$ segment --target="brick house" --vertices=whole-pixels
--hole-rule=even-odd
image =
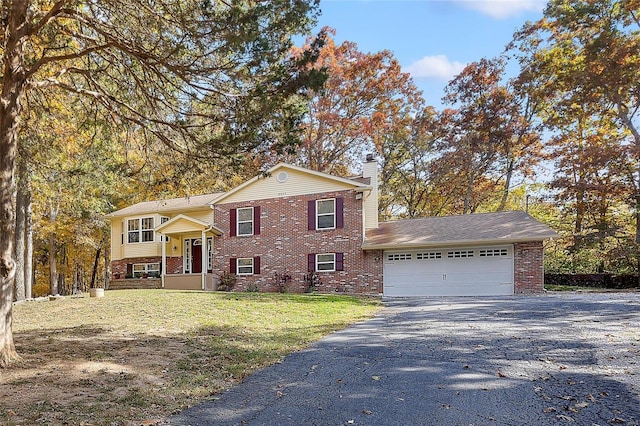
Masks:
[[[217,193],[184,198],[139,203],[107,215],[111,222],[111,284],[113,288],[135,287],[150,283],[163,288],[215,290],[224,276],[236,276],[234,290],[276,291],[284,285],[289,292],[307,291],[313,281],[318,291],[400,296],[427,295],[487,295],[538,292],[543,290],[542,241],[557,234],[523,212],[510,212],[415,219],[378,223],[377,163],[370,158],[364,163],[362,176],[351,178],[338,177],[283,163],[225,193]]]

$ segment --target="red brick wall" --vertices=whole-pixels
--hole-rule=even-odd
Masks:
[[[124,278],[127,272],[127,264],[150,263],[161,262],[162,258],[160,257],[142,257],[138,258],[130,258],[111,261],[111,274],[113,278],[118,274],[120,278]],[[166,270],[166,274],[173,274],[182,273],[183,269],[183,262],[182,257],[167,257],[166,260],[167,265]]]
[[[542,242],[528,242],[526,243],[518,243],[514,244],[514,290],[515,294],[539,293],[544,291],[544,276],[543,253],[543,246]]]
[[[234,289],[242,292],[251,286],[257,286],[260,291],[278,291],[274,275],[286,273],[291,276],[291,281],[286,285],[289,292],[303,292],[307,287],[304,277],[308,272],[308,253],[344,253],[344,271],[318,273],[323,284],[317,289],[321,292],[340,292],[370,294],[382,293],[382,253],[378,251],[364,252],[361,248],[363,223],[362,200],[357,200],[355,191],[349,190],[330,193],[286,197],[238,203],[223,204],[215,206],[215,225],[225,233],[222,237],[216,237],[214,244],[214,273],[221,274],[229,271],[230,258],[239,258],[260,256],[261,270],[259,275],[239,276]],[[339,229],[312,231],[308,230],[307,209],[307,201],[312,200],[340,197],[344,200],[343,214],[345,227]],[[260,206],[261,212],[261,231],[259,235],[244,237],[229,237],[230,209]]]

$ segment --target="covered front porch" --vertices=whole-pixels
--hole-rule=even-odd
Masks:
[[[162,288],[189,290],[216,290],[218,283],[218,277],[212,273],[212,260],[214,237],[222,235],[221,231],[212,225],[195,218],[181,214],[158,226],[155,230],[166,242],[162,246],[162,258],[160,276]],[[167,258],[174,260],[179,259],[183,265],[172,265],[171,271],[167,270]],[[169,257],[167,251],[171,251]]]

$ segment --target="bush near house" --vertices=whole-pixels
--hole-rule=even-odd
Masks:
[[[583,287],[589,287],[611,289],[628,289],[639,288],[639,277],[635,275],[623,275],[600,273],[602,274],[545,274],[544,278],[545,286],[560,286]]]

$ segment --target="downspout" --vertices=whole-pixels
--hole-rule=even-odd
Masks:
[[[202,291],[206,290],[206,277],[208,269],[208,264],[209,256],[207,240],[206,234],[211,231],[212,231],[213,227],[211,224],[209,227],[205,228],[202,232],[202,246],[203,248],[201,252],[202,274]],[[213,252],[213,235],[212,238],[212,244],[211,249]]]
[[[162,254],[161,271],[161,287],[165,289],[165,285],[166,263],[166,239],[164,234],[160,233],[161,237],[161,250]]]
[[[205,291],[205,286],[207,267],[208,266],[206,261],[207,259],[207,250],[208,252],[206,241],[206,229],[203,229],[201,236],[202,243],[201,258],[201,289]]]

